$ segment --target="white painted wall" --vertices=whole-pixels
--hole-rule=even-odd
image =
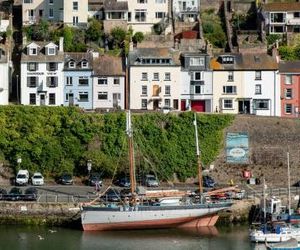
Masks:
[[[0,63],[0,77],[0,105],[6,105],[8,104],[9,92],[9,67],[8,63],[4,62],[6,63]]]

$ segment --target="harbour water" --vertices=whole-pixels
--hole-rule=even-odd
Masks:
[[[27,249],[32,250],[39,249],[48,250],[52,249],[59,250],[74,250],[78,249],[87,250],[100,249],[110,250],[126,249],[135,250],[156,250],[190,249],[213,250],[243,250],[258,249],[255,245],[250,243],[248,239],[248,227],[235,226],[223,228],[204,228],[200,230],[184,230],[180,229],[162,230],[123,231],[107,232],[84,232],[77,229],[76,230],[60,228],[30,227],[11,225],[7,226],[0,226],[0,250],[23,250]],[[265,249],[260,247],[259,249]]]

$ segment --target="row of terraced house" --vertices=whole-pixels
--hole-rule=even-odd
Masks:
[[[265,54],[254,54],[224,53],[213,56],[199,52],[182,51],[171,48],[132,48],[127,58],[102,55],[97,52],[73,53],[63,51],[63,37],[58,45],[51,42],[32,42],[25,46],[21,58],[21,104],[28,105],[69,106],[75,105],[87,110],[96,109],[116,109],[151,110],[168,109],[178,111],[194,110],[199,112],[242,113],[271,116],[299,117],[300,92],[300,62],[278,62],[278,57]]]

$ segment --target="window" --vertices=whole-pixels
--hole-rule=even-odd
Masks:
[[[52,8],[50,8],[49,11],[49,18],[53,18],[54,16],[54,12]]]
[[[171,74],[168,72],[166,72],[165,75],[165,81],[170,81],[171,79]]]
[[[256,84],[255,87],[255,94],[261,94],[261,84]]]
[[[78,2],[76,1],[77,2],[73,2],[73,11],[78,11]]]
[[[25,5],[26,4],[31,3],[34,1],[32,0],[24,0]]]
[[[155,14],[155,18],[160,19],[165,18],[165,12],[156,12]]]
[[[49,0],[49,4],[52,5],[54,2],[54,0]]]
[[[98,92],[98,100],[107,100],[108,98],[108,93],[106,92]]]
[[[299,18],[300,17],[300,13],[298,12],[294,12],[294,18]]]
[[[233,109],[233,100],[229,99],[223,99],[223,109]]]
[[[195,94],[203,94],[203,86],[199,85],[195,85]]]
[[[197,57],[199,58],[190,58],[190,66],[204,66],[204,58],[203,58]]]
[[[228,81],[233,81],[234,79],[234,72],[232,71],[228,71]]]
[[[72,59],[70,62],[69,60],[69,68],[75,68],[75,63]]]
[[[113,82],[115,86],[116,85],[120,85],[120,79],[118,78],[114,78]]]
[[[159,80],[159,73],[155,72],[157,73],[153,73],[153,80]]]
[[[292,114],[292,104],[285,104],[285,114]]]
[[[288,99],[292,99],[292,89],[290,88],[286,89],[285,90],[285,98]]]
[[[47,77],[47,87],[57,87],[58,77]]]
[[[269,100],[254,100],[254,108],[257,110],[268,110],[269,108]]]
[[[78,25],[78,16],[73,16],[73,25],[76,26]]]
[[[78,102],[88,102],[88,92],[79,92],[78,98]]]
[[[79,79],[78,84],[81,85],[88,85],[89,84],[88,77],[79,77]]]
[[[86,61],[82,61],[81,66],[83,68],[88,68],[88,62]]]
[[[73,85],[73,77],[68,76],[67,78],[66,76],[66,85],[71,86]]]
[[[285,78],[285,84],[292,84],[292,75],[286,75]]]
[[[147,81],[148,79],[148,74],[145,72],[143,72],[142,75],[142,79],[143,81]]]
[[[47,64],[47,70],[50,71],[56,71],[57,69],[57,63],[53,62],[51,62]]]
[[[55,48],[48,48],[48,55],[55,55]]]
[[[222,63],[223,64],[233,64],[234,62],[234,57],[232,56],[223,56],[221,57]]]
[[[145,22],[146,20],[146,10],[144,9],[136,9],[135,12],[135,21],[138,22]]]
[[[261,80],[261,71],[255,71],[255,80]]]
[[[98,78],[98,85],[107,85],[108,81],[107,82],[107,78]]]
[[[193,77],[194,75],[194,79],[192,80],[198,81],[202,79],[202,73],[200,72],[194,72]]]
[[[27,86],[30,87],[37,87],[38,78],[36,77],[27,77]]]
[[[223,86],[223,94],[236,94],[236,86]]]
[[[142,95],[147,95],[147,86],[146,85],[142,85]]]
[[[171,86],[170,85],[166,85],[165,88],[165,95],[171,95]]]
[[[29,104],[32,105],[36,105],[36,94],[34,93],[30,93],[29,96]]]
[[[29,48],[29,55],[37,55],[37,48]]]
[[[137,0],[137,4],[138,3],[144,4],[147,3],[147,0]]]
[[[164,104],[166,107],[170,107],[171,106],[170,103],[171,105],[171,100],[170,99],[166,99],[164,100]]]
[[[28,63],[27,67],[28,71],[37,71],[38,65],[39,64],[31,62],[29,63]]]
[[[155,3],[161,4],[162,3],[166,3],[166,0],[155,0]]]
[[[147,99],[141,99],[141,109],[147,109]]]
[[[55,105],[55,93],[50,93],[49,96],[49,105]]]

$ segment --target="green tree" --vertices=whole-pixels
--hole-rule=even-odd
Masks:
[[[101,23],[97,20],[96,19],[92,19],[89,23],[88,25],[88,29],[87,29],[85,34],[88,41],[99,41],[100,37],[101,39],[103,35],[103,30],[102,23]]]
[[[73,47],[74,32],[73,31],[71,27],[66,26],[63,31],[64,43],[64,49],[69,52],[70,51],[72,51]]]
[[[119,27],[116,27],[112,29],[110,35],[111,33],[112,39],[113,37],[114,46],[120,48],[122,47],[122,43],[123,43],[125,39],[127,34],[125,30]]]
[[[144,39],[144,34],[141,32],[136,32],[132,38],[133,42],[136,43],[141,43]]]

